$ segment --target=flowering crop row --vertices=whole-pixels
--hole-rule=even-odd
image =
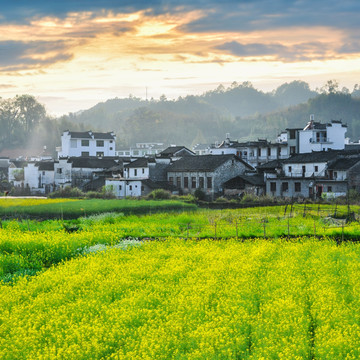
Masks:
[[[241,242],[233,241],[186,241],[173,238],[163,242],[146,242],[141,246],[125,250],[112,249],[72,260],[50,269],[34,277],[23,277],[12,285],[0,284],[0,359],[9,359],[250,359],[358,359],[360,355],[360,323],[359,306],[360,246],[352,243],[338,245],[330,240],[318,241],[302,239],[292,242],[277,240],[270,242],[259,240]]]

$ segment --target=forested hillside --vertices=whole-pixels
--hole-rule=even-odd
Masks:
[[[114,131],[117,135],[118,146],[128,146],[138,142],[161,142],[172,144],[191,146],[197,143],[209,143],[223,139],[226,133],[230,133],[232,139],[245,140],[263,138],[273,140],[278,133],[288,127],[303,127],[308,120],[310,114],[314,114],[316,121],[324,122],[339,119],[348,124],[348,136],[353,140],[360,139],[360,90],[357,84],[351,93],[348,89],[340,89],[336,81],[330,80],[320,90],[312,91],[307,83],[299,81],[283,84],[273,91],[266,93],[256,89],[248,82],[240,84],[234,82],[228,89],[222,86],[198,96],[191,95],[173,100],[168,100],[164,94],[159,100],[152,99],[148,101],[131,96],[125,99],[111,99],[76,114],[72,113],[56,119],[47,116],[44,106],[38,103],[32,95],[17,96],[13,99],[0,99],[0,151],[4,149],[40,146],[46,146],[50,152],[55,152],[55,146],[60,145],[60,135],[64,129],[77,130]]]

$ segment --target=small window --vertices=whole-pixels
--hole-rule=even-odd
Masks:
[[[89,140],[81,140],[81,146],[89,146]]]
[[[112,146],[111,148],[110,146],[109,150],[113,150]]]
[[[177,177],[176,180],[176,185],[179,189],[181,186],[181,177]]]
[[[172,184],[173,184],[173,180],[174,178],[173,177],[169,177],[169,183]]]
[[[100,157],[104,156],[104,152],[96,152],[96,156],[99,157]]]
[[[85,157],[89,157],[89,152],[81,152],[81,156]]]
[[[288,190],[288,182],[283,182],[282,185],[282,190],[283,192],[287,192]]]
[[[332,186],[328,186],[327,190],[328,192],[332,192]]]
[[[301,183],[299,182],[295,182],[294,186],[295,184],[295,192],[301,192]]]
[[[210,189],[212,188],[212,177],[207,177],[207,188]]]
[[[122,185],[119,185],[119,189],[121,192],[122,188]]]
[[[129,190],[132,190],[132,185],[130,185],[129,188]]]
[[[137,176],[137,169],[134,169],[134,176]]]
[[[290,154],[295,154],[296,151],[296,147],[294,146],[290,146]]]
[[[271,148],[267,148],[268,157],[269,156],[271,156]]]
[[[199,177],[199,188],[202,189],[204,188],[204,177]]]
[[[42,175],[45,176],[45,171],[42,171]]]
[[[288,166],[288,170],[291,174],[292,170],[292,167],[290,166]]]
[[[316,173],[317,171],[318,173],[318,166],[316,166],[314,168]]]
[[[275,192],[276,190],[276,183],[275,182],[271,182],[270,185],[270,190],[271,192]]]
[[[184,188],[188,188],[189,186],[189,178],[188,177],[184,177]]]
[[[145,169],[143,167],[142,169],[142,174],[146,173],[145,172]]]
[[[57,168],[57,172],[58,174],[62,174],[62,168]]]
[[[99,147],[104,147],[104,140],[96,140],[96,146]]]
[[[193,189],[197,188],[196,187],[196,177],[192,177],[191,180],[191,184]]]

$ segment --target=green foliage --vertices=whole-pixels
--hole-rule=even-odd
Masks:
[[[85,197],[85,193],[83,193],[80,189],[76,187],[67,186],[65,187],[60,189],[56,191],[49,194],[48,195],[49,198],[83,198]]]
[[[171,194],[169,191],[162,189],[155,189],[157,190],[153,190],[150,194],[149,193],[147,197],[148,199],[159,200],[169,199],[171,198]]]
[[[194,193],[195,198],[198,200],[202,201],[206,200],[206,195],[204,191],[202,189],[198,188],[197,188]]]
[[[96,199],[94,198],[103,199],[115,199],[116,197],[113,190],[113,186],[111,185],[107,185],[109,186],[103,186],[101,190],[102,191],[90,191],[85,193],[86,198],[91,199]]]

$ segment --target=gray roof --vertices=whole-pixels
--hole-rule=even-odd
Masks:
[[[187,153],[190,155],[195,155],[193,152],[184,146],[171,146],[165,149],[166,150],[161,151],[159,155],[163,157],[168,157],[175,156],[180,152],[184,150],[185,150],[185,153]]]
[[[72,167],[75,168],[101,168],[106,169],[118,165],[118,162],[113,158],[107,158],[87,157],[72,157],[68,159],[68,163],[72,163]]]
[[[182,158],[176,161],[168,167],[168,172],[185,171],[213,171],[222,165],[226,162],[230,160],[234,160],[242,163],[249,169],[253,169],[251,166],[235,155],[230,154],[228,155],[207,155],[191,156]]]
[[[270,170],[278,168],[281,168],[284,161],[285,160],[276,159],[278,160],[273,160],[263,164],[257,166],[257,169],[262,170]]]
[[[108,139],[113,140],[115,139],[115,135],[113,133],[109,132],[105,133],[88,131],[84,132],[77,132],[69,131],[69,134],[71,138],[82,139],[99,139],[106,140]]]
[[[338,156],[341,151],[342,150],[331,150],[327,151],[322,151],[307,153],[300,154],[296,154],[287,159],[282,162],[286,164],[289,163],[315,163],[313,162],[321,163],[325,163],[334,159]]]
[[[352,157],[350,158],[339,158],[330,164],[329,163],[328,169],[333,170],[347,170],[351,168],[355,165],[360,162],[360,157]]]
[[[54,171],[54,161],[39,161],[41,162],[36,162],[35,165],[36,166],[38,167],[38,170],[43,171]]]
[[[141,168],[148,167],[148,159],[146,158],[139,158],[124,166],[124,168]]]
[[[261,175],[240,175],[236,177],[229,180],[224,183],[224,187],[228,188],[229,189],[239,189],[244,188],[244,184],[248,183],[249,184],[257,186],[265,186],[264,177]]]

